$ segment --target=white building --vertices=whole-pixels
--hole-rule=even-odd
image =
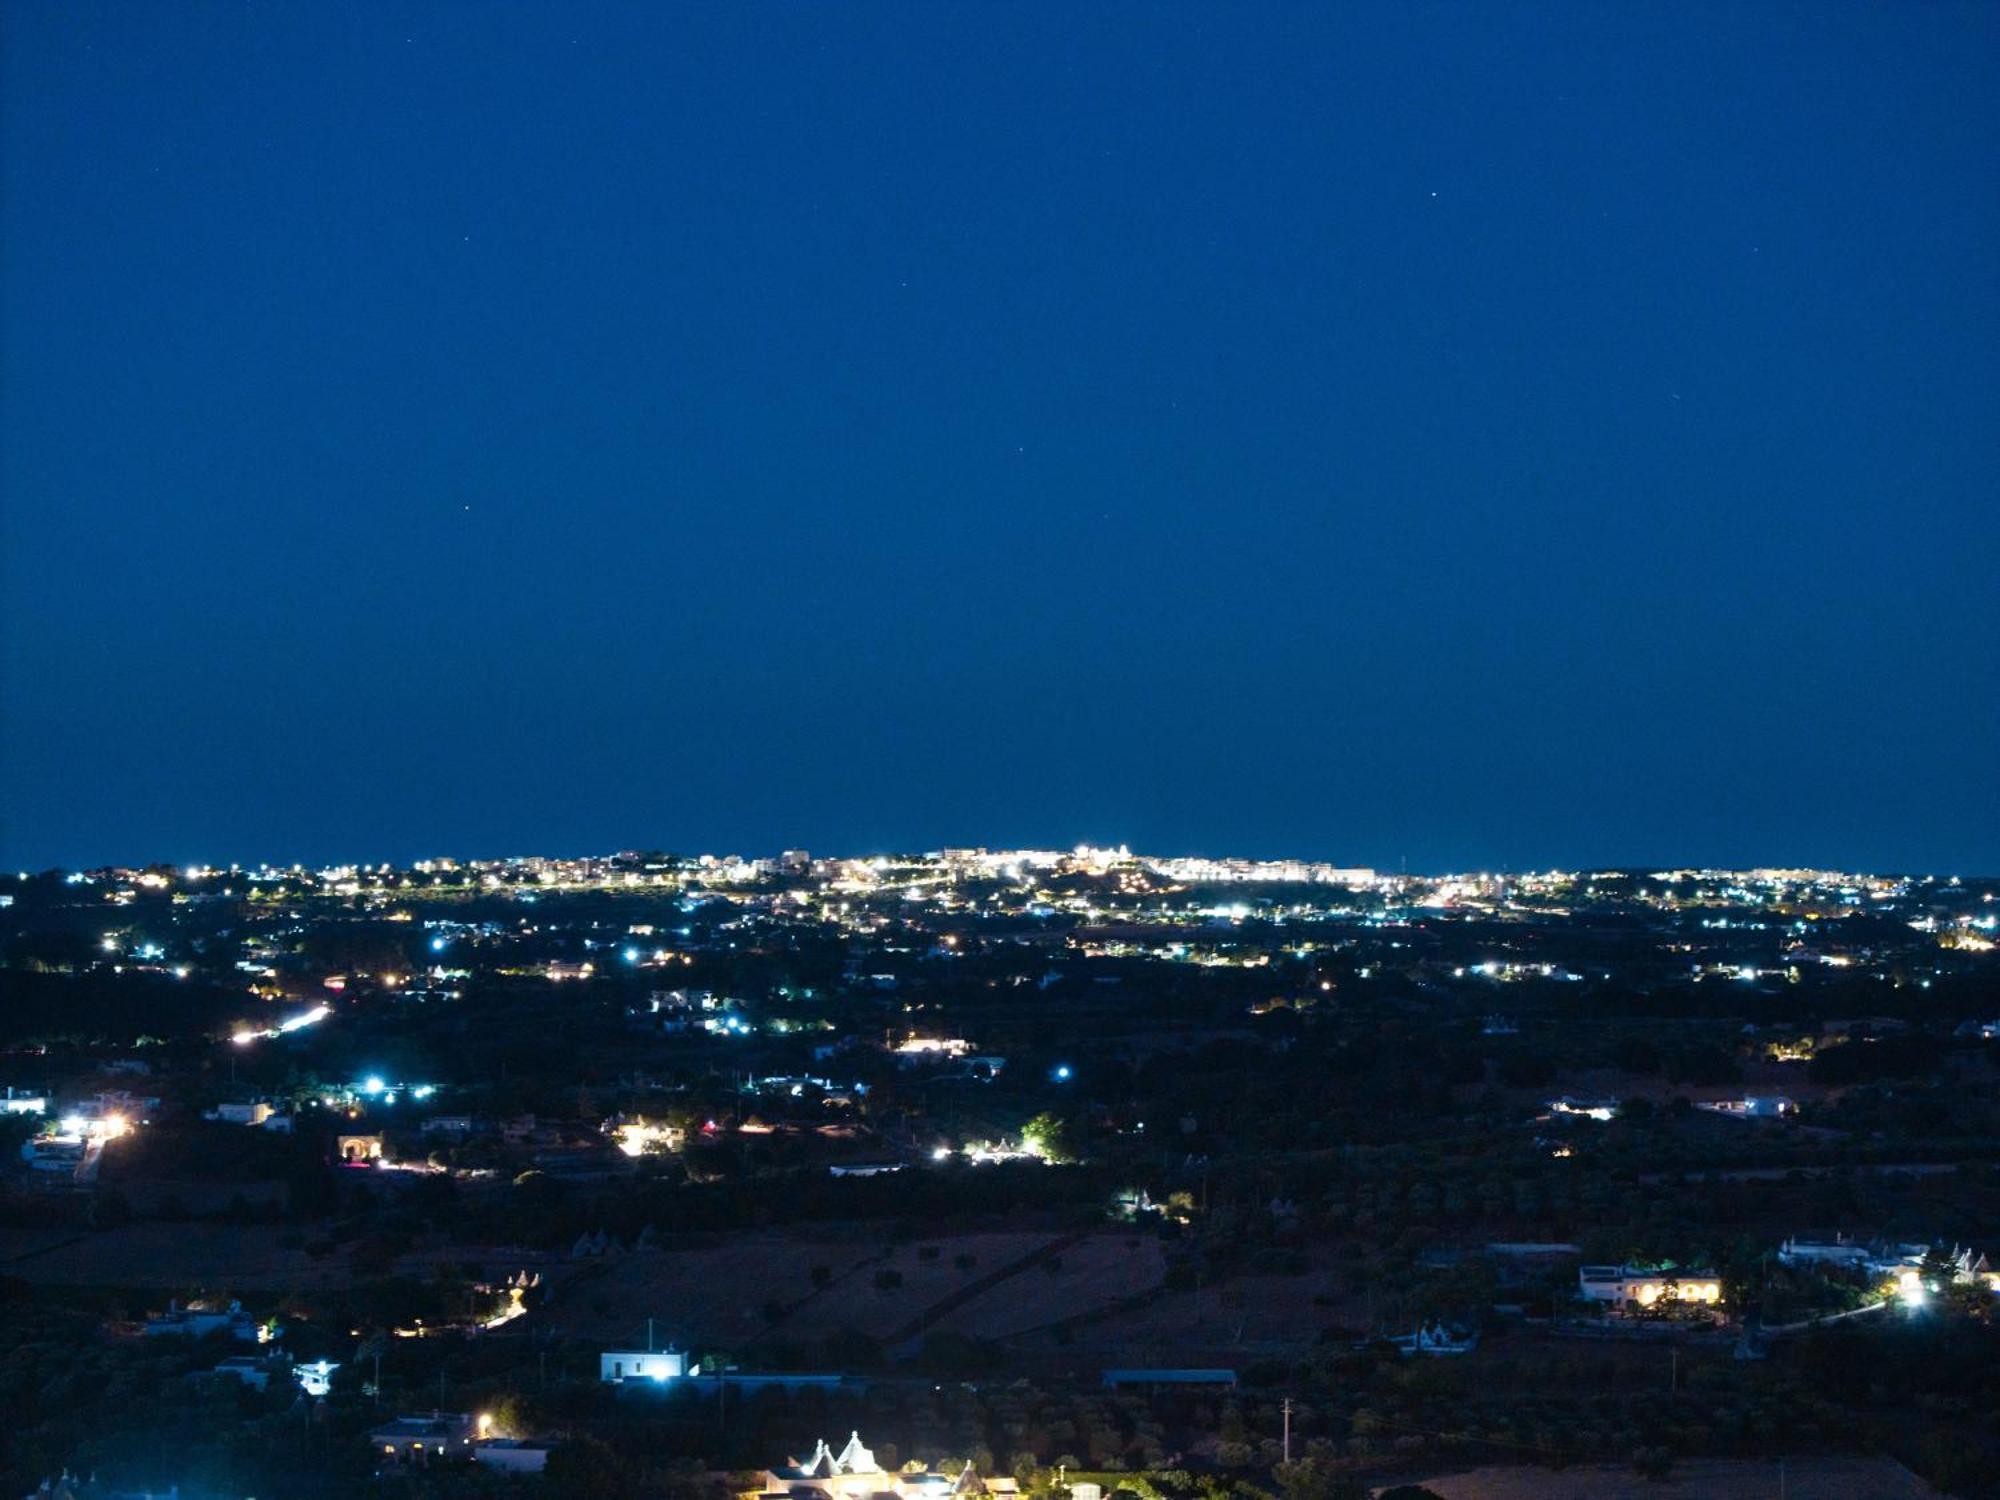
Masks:
[[[380,1463],[387,1465],[406,1464],[424,1465],[438,1461],[464,1460],[473,1457],[474,1419],[470,1414],[435,1412],[428,1416],[403,1416],[372,1430],[369,1435]]]
[[[212,1121],[255,1127],[262,1125],[273,1116],[274,1110],[270,1103],[261,1100],[253,1102],[223,1102],[207,1113],[204,1117]]]
[[[239,1342],[260,1343],[269,1342],[273,1325],[263,1325],[243,1310],[239,1302],[232,1301],[226,1310],[183,1308],[171,1301],[167,1313],[147,1317],[142,1329],[144,1336],[180,1336],[200,1338],[217,1331],[226,1331]]]
[[[1715,1307],[1722,1300],[1718,1274],[1708,1270],[1673,1271],[1620,1266],[1586,1266],[1579,1269],[1579,1287],[1582,1298],[1620,1308],[1635,1302],[1644,1309],[1663,1302]]]
[[[1450,1356],[1470,1353],[1479,1343],[1477,1333],[1458,1333],[1448,1329],[1441,1321],[1422,1325],[1412,1334],[1391,1338],[1388,1342],[1405,1354],[1430,1356]]]
[[[971,1052],[971,1043],[961,1038],[916,1037],[912,1036],[900,1043],[895,1050],[899,1062],[906,1065],[924,1061],[963,1058]]]
[[[686,1373],[686,1357],[681,1352],[669,1349],[664,1351],[613,1350],[600,1355],[600,1378],[602,1382],[620,1384],[629,1381],[645,1381],[660,1382],[683,1377]]]
[[[20,1147],[21,1158],[30,1170],[48,1172],[75,1172],[84,1160],[89,1147],[81,1136],[57,1134],[34,1137]]]
[[[1857,1270],[1870,1268],[1875,1258],[1869,1247],[1844,1236],[1838,1235],[1831,1241],[1792,1237],[1783,1242],[1778,1253],[1780,1263],[1789,1266],[1822,1264]]]
[[[1790,1097],[1779,1095],[1764,1096],[1747,1096],[1741,1099],[1702,1102],[1696,1106],[1707,1111],[1742,1118],[1776,1119],[1796,1114],[1798,1106]]]
[[[503,1438],[478,1440],[472,1452],[476,1463],[499,1470],[516,1473],[540,1473],[545,1467],[552,1444],[534,1440]]]

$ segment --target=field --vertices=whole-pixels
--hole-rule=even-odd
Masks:
[[[542,1317],[561,1336],[601,1342],[634,1338],[653,1317],[660,1335],[688,1344],[739,1347],[771,1338],[811,1342],[850,1329],[891,1344],[943,1329],[994,1339],[1109,1306],[1122,1296],[1157,1285],[1163,1270],[1157,1240],[1110,1233],[1073,1238],[1047,1233],[999,1233],[954,1236],[890,1245],[877,1238],[768,1233],[695,1249],[649,1249],[616,1258],[578,1272]],[[824,1267],[832,1280],[817,1288],[813,1268]]]
[[[694,1347],[743,1348],[773,1339],[812,1343],[851,1329],[889,1345],[910,1344],[930,1332],[948,1330],[983,1339],[1016,1339],[1042,1346],[1052,1322],[1105,1314],[1122,1298],[1157,1288],[1165,1269],[1158,1240],[1148,1235],[1116,1233],[993,1232],[896,1243],[862,1233],[769,1231],[731,1236],[685,1248],[649,1248],[587,1261],[551,1260],[507,1247],[461,1246],[429,1238],[394,1259],[397,1273],[419,1279],[470,1262],[495,1275],[530,1264],[543,1272],[552,1295],[529,1323],[563,1337],[608,1344],[643,1337],[649,1317],[659,1338]],[[106,1231],[0,1230],[0,1274],[43,1285],[153,1288],[165,1293],[267,1293],[343,1289],[357,1279],[347,1246],[312,1256],[293,1233],[277,1227],[141,1222]]]
[[[1312,1254],[1307,1268],[1297,1273],[1251,1271],[1230,1276],[1220,1284],[1157,1291],[1123,1308],[1113,1308],[1071,1331],[1042,1328],[1015,1342],[1024,1351],[1088,1347],[1110,1365],[1180,1364],[1236,1366],[1262,1358],[1295,1358],[1316,1343],[1324,1329],[1364,1330],[1377,1321],[1373,1311],[1396,1322],[1387,1310],[1372,1310],[1364,1295],[1333,1289],[1341,1283],[1331,1256]],[[1129,1288],[1130,1293],[1158,1287],[1158,1276]]]
[[[281,1231],[272,1227],[153,1222],[93,1233],[0,1230],[0,1273],[40,1284],[89,1286],[271,1290],[345,1285],[349,1275],[346,1258],[337,1254],[316,1260],[301,1249],[280,1245]]]
[[[142,1222],[102,1231],[0,1229],[0,1274],[43,1285],[253,1293],[344,1289],[355,1283],[354,1267],[344,1246],[315,1257],[303,1248],[298,1233],[275,1226]],[[437,1267],[476,1263],[495,1276],[524,1265],[543,1266],[543,1257],[514,1248],[447,1245],[439,1239],[395,1258],[397,1273],[423,1278]]]
[[[1423,1485],[1448,1500],[1767,1500],[1782,1494],[1790,1500],[1929,1500],[1938,1493],[1893,1460],[1858,1458],[1793,1459],[1784,1465],[1758,1461],[1702,1460],[1680,1463],[1665,1482],[1640,1478],[1629,1466],[1580,1466],[1562,1470],[1496,1467],[1422,1480]]]

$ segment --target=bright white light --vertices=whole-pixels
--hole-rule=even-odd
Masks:
[[[639,962],[641,956],[639,948],[634,947],[628,947],[623,950],[623,957],[625,962],[635,964]]]
[[[448,939],[440,935],[430,938],[430,947],[433,952],[443,952],[448,945]]]
[[[932,1160],[941,1162],[947,1160],[952,1154],[950,1148],[943,1146],[937,1146],[932,1153]]]
[[[1053,1076],[1058,1081],[1068,1081],[1072,1075],[1072,1070],[1068,1064],[1056,1066]]]
[[[297,1365],[294,1371],[295,1377],[306,1394],[317,1397],[327,1396],[330,1390],[330,1374],[340,1366],[332,1362],[322,1360]]]
[[[362,1088],[363,1093],[371,1096],[380,1095],[386,1087],[384,1080],[378,1076],[371,1076],[364,1081]]]

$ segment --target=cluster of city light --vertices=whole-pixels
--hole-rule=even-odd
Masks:
[[[1486,961],[1467,967],[1454,968],[1454,978],[1464,978],[1470,975],[1507,981],[1514,981],[1537,978],[1553,979],[1564,982],[1579,982],[1584,978],[1581,974],[1547,963],[1525,963],[1510,961]]]
[[[1721,1300],[1719,1283],[1712,1281],[1649,1281],[1637,1285],[1633,1290],[1634,1298],[1643,1306],[1649,1307],[1662,1300],[1699,1303],[1711,1305],[1718,1304]]]
[[[1585,1117],[1601,1123],[1610,1121],[1616,1117],[1618,1110],[1616,1105],[1574,1101],[1566,1098],[1550,1101],[1548,1108],[1553,1113]]]
[[[232,1034],[231,1040],[235,1045],[247,1046],[261,1039],[275,1038],[316,1024],[332,1014],[332,1007],[321,1003],[298,1015],[287,1019],[275,1026],[261,1029],[240,1028]]]
[[[392,1084],[379,1075],[370,1074],[351,1090],[350,1094],[390,1104],[396,1103],[403,1086]],[[435,1086],[430,1084],[419,1084],[406,1089],[412,1098],[420,1101],[430,1099],[436,1092]],[[337,1103],[337,1100],[329,1099],[328,1103]]]
[[[1026,1140],[1016,1143],[1003,1140],[969,1142],[959,1151],[944,1144],[933,1148],[930,1159],[941,1164],[960,1156],[971,1164],[982,1165],[1024,1160],[1043,1161],[1047,1158],[1034,1142]]]
[[[641,1119],[619,1124],[613,1133],[620,1151],[631,1158],[671,1150],[678,1141],[681,1133],[675,1127],[651,1123]]]
[[[1619,881],[1631,898],[1670,909],[1725,901],[1754,905],[1776,900],[1836,910],[1870,902],[1889,902],[1961,884],[1956,878],[1879,876],[1812,869],[1667,869],[1636,876],[1624,871],[1397,875],[1301,860],[1146,856],[1120,845],[1066,850],[945,849],[918,856],[814,859],[804,850],[788,850],[778,859],[706,855],[655,859],[636,869],[630,856],[480,860],[429,859],[402,871],[391,865],[187,867],[175,873],[117,868],[74,872],[65,877],[75,885],[112,884],[111,897],[130,897],[139,889],[167,889],[177,877],[189,886],[228,876],[256,885],[280,882],[320,888],[336,894],[382,896],[442,876],[531,899],[535,890],[650,886],[711,891],[786,875],[808,875],[830,890],[871,891],[900,887],[947,901],[958,881],[1005,882],[1019,889],[1052,874],[1115,879],[1134,894],[1147,894],[1158,880],[1192,885],[1319,885],[1404,895],[1422,905],[1505,909],[1518,893],[1541,898],[1571,890],[1593,898],[1602,883]]]

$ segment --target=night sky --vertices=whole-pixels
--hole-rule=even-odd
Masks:
[[[1718,862],[1973,872],[2000,869],[2000,84],[2000,8],[1989,4],[1118,5],[18,4],[4,15],[4,758],[0,854],[11,866],[670,850],[839,852],[1123,840],[1152,853],[1293,854],[1410,869]]]

